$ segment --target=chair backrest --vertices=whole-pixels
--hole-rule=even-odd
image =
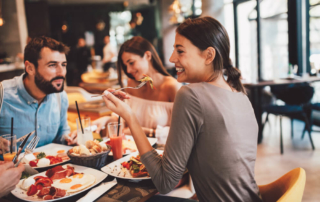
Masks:
[[[312,99],[314,92],[314,88],[307,83],[302,83],[298,84],[293,84],[285,86],[275,86],[271,87],[271,92],[279,99],[290,105],[299,105],[308,103]]]
[[[260,185],[259,187],[262,198],[264,202],[297,202],[301,202],[302,200],[304,190],[305,186],[306,176],[305,170],[302,168],[297,168],[292,170],[277,180],[269,184],[265,185]]]

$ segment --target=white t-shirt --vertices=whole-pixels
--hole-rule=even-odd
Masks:
[[[103,57],[104,57],[103,59],[109,58],[112,53],[114,54],[114,58],[113,56],[109,62],[116,62],[117,60],[117,48],[110,43],[108,43],[108,44],[104,46],[103,51]]]

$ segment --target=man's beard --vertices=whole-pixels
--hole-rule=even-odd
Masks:
[[[61,87],[60,89],[56,89],[53,85],[52,83],[54,80],[61,79],[65,80],[65,77],[59,76],[54,78],[49,81],[45,80],[45,79],[37,70],[36,72],[35,79],[35,83],[36,85],[43,93],[48,94],[62,92],[64,89],[64,81],[62,82]]]

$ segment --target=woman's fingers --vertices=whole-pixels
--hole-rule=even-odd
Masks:
[[[126,95],[128,94],[122,91],[118,91],[114,92],[116,90],[112,89],[110,89],[110,88],[105,91],[106,93],[106,91],[111,93],[115,96],[122,100],[126,99],[130,99],[130,96]]]
[[[117,105],[120,100],[119,99],[114,96],[116,95],[114,95],[107,90],[103,92],[105,93],[104,94],[103,99],[106,101],[112,101],[110,102],[114,104],[114,106],[118,106]]]

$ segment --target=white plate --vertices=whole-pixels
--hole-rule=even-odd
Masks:
[[[157,142],[157,138],[149,138],[148,136],[147,140],[148,138],[150,145],[151,143],[151,146],[155,145]],[[134,140],[132,136],[130,135],[125,135],[126,140],[129,140],[134,142]],[[133,153],[129,150],[126,150],[126,153],[123,155],[127,155]],[[109,138],[105,139],[100,143],[104,143],[110,140]],[[111,156],[113,156],[113,154],[111,150],[108,155]]]
[[[67,153],[70,148],[71,150],[72,146],[68,146],[60,144],[52,143],[49,144],[41,147],[36,148],[33,152],[33,153],[38,152],[45,152],[46,154],[46,150],[49,154],[54,156],[58,154],[57,151],[61,150],[65,150],[65,153]],[[37,169],[48,168],[53,167],[60,164],[70,161],[71,160],[67,160],[60,162],[61,163],[54,164],[47,166],[37,167],[33,167],[31,168]],[[21,159],[23,155],[23,153],[22,152],[19,156]]]
[[[54,201],[67,198],[75,195],[90,189],[104,180],[107,176],[108,175],[98,170],[82,166],[71,164],[66,164],[75,168],[75,172],[79,173],[90,174],[96,177],[96,179],[95,183],[88,187],[80,191],[75,193],[71,193],[70,195],[56,199],[48,200],[44,200],[39,198],[35,195],[36,196],[27,196],[26,191],[22,190],[20,187],[22,181],[21,179],[17,186],[16,187],[11,193],[18,198],[27,201],[45,201],[49,202],[50,201]],[[32,176],[30,177],[41,176],[45,176],[46,171],[43,172]]]
[[[148,176],[142,177],[138,177],[134,178],[126,168],[122,168],[121,163],[126,162],[124,161],[129,161],[132,156],[136,156],[140,153],[138,152],[133,152],[135,153],[131,153],[131,154],[117,160],[101,168],[101,170],[109,175],[119,178],[133,180],[142,180],[151,179],[151,177],[146,177]],[[164,152],[161,150],[155,150],[159,153],[157,154],[161,154]]]

